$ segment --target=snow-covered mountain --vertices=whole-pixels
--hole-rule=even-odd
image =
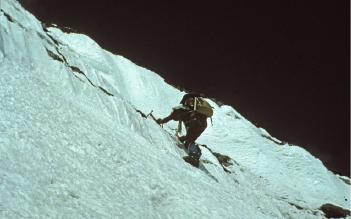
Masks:
[[[350,178],[335,175],[326,169],[320,161],[299,146],[290,146],[270,136],[268,132],[253,125],[231,107],[208,100],[214,108],[213,122],[196,142],[201,145],[202,153],[200,168],[195,168],[182,160],[182,156],[186,155],[186,151],[173,135],[177,126],[177,122],[170,122],[161,127],[150,117],[142,117],[152,111],[154,116],[162,118],[170,113],[171,108],[178,105],[184,93],[169,85],[157,74],[134,64],[130,61],[103,49],[87,36],[65,28],[44,25],[14,0],[2,0],[0,18],[0,218],[304,218],[349,217],[350,211]]]

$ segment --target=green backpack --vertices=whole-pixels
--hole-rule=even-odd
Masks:
[[[198,113],[206,116],[207,117],[212,117],[213,113],[213,108],[206,100],[201,97],[195,97],[194,100],[194,111]]]
[[[185,105],[186,105],[194,109],[194,112],[204,115],[207,117],[212,117],[213,113],[213,108],[204,98],[200,97],[191,97],[185,100]]]

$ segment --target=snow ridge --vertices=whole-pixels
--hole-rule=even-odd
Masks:
[[[101,49],[99,45],[87,36],[52,25],[44,26],[15,0],[2,0],[1,4],[0,24],[0,218],[21,218],[25,217],[52,218],[307,218],[350,217],[350,179],[338,176],[327,170],[320,161],[299,146],[291,146],[273,137],[265,130],[254,126],[230,106],[218,106],[215,102],[208,100],[214,108],[213,122],[198,140],[202,153],[200,168],[195,168],[183,161],[182,156],[186,155],[186,151],[173,135],[177,122],[170,122],[160,127],[149,117],[142,117],[153,111],[154,115],[161,118],[168,115],[172,107],[178,105],[184,93],[167,84],[160,76],[122,57]]]

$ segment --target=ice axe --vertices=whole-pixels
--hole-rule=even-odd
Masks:
[[[156,121],[157,121],[155,117],[152,115],[153,109],[146,117],[146,119],[149,115],[150,116]]]

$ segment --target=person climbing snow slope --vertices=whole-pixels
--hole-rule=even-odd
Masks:
[[[180,102],[181,106],[174,107],[170,115],[162,119],[158,119],[155,121],[159,124],[163,124],[168,122],[171,120],[179,121],[177,135],[181,128],[182,127],[181,123],[183,122],[186,129],[186,135],[178,138],[180,142],[184,143],[184,147],[188,150],[190,156],[183,157],[184,160],[189,163],[196,167],[200,166],[199,165],[199,160],[201,155],[201,151],[199,147],[195,142],[198,137],[202,134],[207,127],[207,118],[212,116],[213,112],[212,108],[209,103],[200,96],[200,94],[185,94]]]

